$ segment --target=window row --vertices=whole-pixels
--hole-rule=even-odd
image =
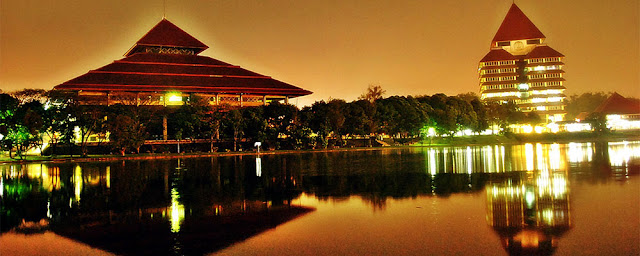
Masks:
[[[516,76],[505,76],[501,77],[491,77],[483,78],[482,77],[481,82],[488,82],[505,81],[511,81],[516,80]]]
[[[481,75],[488,74],[508,73],[514,73],[516,72],[516,68],[504,68],[500,69],[491,69],[483,70],[481,71]]]
[[[551,81],[547,82],[533,82],[529,83],[530,87],[539,87],[556,86],[562,86],[562,81]]]
[[[561,69],[561,65],[550,65],[548,66],[542,65],[538,66],[532,67],[526,67],[525,70],[526,72],[537,71],[553,70],[557,70]]]
[[[546,58],[542,58],[526,59],[527,63],[536,63],[553,62],[560,62],[560,57],[550,57]]]
[[[501,85],[488,85],[482,86],[482,90],[484,91],[485,90],[502,89],[512,89],[516,87],[516,85],[514,84],[503,84]]]
[[[494,61],[484,62],[483,66],[491,66],[508,65],[515,65],[515,60],[509,60],[505,61]]]
[[[562,76],[562,74],[560,73],[548,73],[544,74],[536,74],[528,75],[529,79],[537,79],[554,78],[561,78]]]

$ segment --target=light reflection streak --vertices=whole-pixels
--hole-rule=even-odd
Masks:
[[[533,145],[530,143],[526,143],[525,146],[525,150],[526,166],[526,170],[529,171],[533,171],[534,169],[534,156]]]
[[[579,160],[583,162],[593,158],[593,153],[589,154],[592,146],[588,143],[581,144],[571,143],[563,145],[556,143],[550,144],[534,143],[527,143],[520,145],[496,145],[477,147],[470,147],[430,148],[425,150],[425,159],[427,173],[434,175],[441,171],[445,173],[462,173],[471,174],[475,172],[486,173],[502,173],[512,171],[524,171],[533,172],[537,170],[552,171],[566,169],[568,163],[574,163]],[[630,158],[639,157],[631,145],[620,144],[616,146],[610,146],[613,165],[628,162]]]
[[[256,157],[255,162],[256,160],[256,175],[257,177],[261,177],[262,176],[262,172],[261,168],[262,164],[261,163],[261,159],[260,157]]]
[[[500,147],[501,159],[501,163],[503,168],[503,172],[506,172],[505,157],[505,147],[503,146]],[[497,172],[500,172],[500,165],[498,165],[497,168]]]
[[[608,143],[608,152],[610,164],[614,167],[626,167],[632,158],[640,158],[640,143],[636,142],[630,143],[626,141],[621,142],[612,142]]]
[[[492,172],[493,169],[489,167],[493,165],[492,163],[493,159],[493,154],[491,146],[486,146],[482,148],[485,156],[485,162],[483,166],[485,171]]]
[[[535,154],[536,162],[537,164],[536,169],[541,170],[548,170],[548,166],[546,163],[545,154],[543,154],[542,146],[541,143],[536,143],[536,156]]]
[[[471,147],[468,146],[466,150],[466,155],[467,167],[467,171],[470,175],[471,174],[473,169],[472,166],[472,151]]]
[[[180,231],[181,224],[185,217],[185,212],[184,205],[179,202],[180,196],[179,191],[175,187],[171,189],[171,201],[170,214],[171,232],[176,233]]]
[[[436,170],[436,152],[434,149],[430,149],[429,152],[429,166],[430,172],[433,176],[434,175],[437,173]]]
[[[81,195],[83,185],[82,172],[80,165],[76,165],[74,169],[74,177],[73,175],[74,189],[75,201],[79,203]]]
[[[111,186],[111,179],[110,179],[111,177],[110,172],[111,170],[110,166],[106,166],[105,174],[106,178],[106,188],[110,188]]]
[[[553,170],[557,170],[561,169],[561,157],[560,148],[559,144],[555,143],[550,145],[550,149],[546,151],[549,156],[549,161],[550,169]]]

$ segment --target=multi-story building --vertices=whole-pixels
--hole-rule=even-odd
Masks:
[[[491,43],[490,50],[480,61],[478,70],[481,99],[486,102],[492,102],[505,103],[511,101],[517,104],[522,112],[534,112],[547,122],[555,122],[562,121],[566,113],[565,109],[564,80],[563,61],[564,55],[543,43],[546,38],[543,34],[519,8],[516,4],[512,5]]]

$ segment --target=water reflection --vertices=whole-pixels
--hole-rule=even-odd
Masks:
[[[566,171],[560,170],[541,170],[534,173],[524,173],[520,176],[492,184],[486,189],[487,199],[487,221],[501,237],[502,245],[510,255],[550,255],[557,247],[558,240],[571,226],[569,191]]]
[[[309,210],[292,206],[290,202],[304,193],[322,200],[338,202],[354,197],[362,198],[372,211],[385,211],[389,199],[415,198],[421,196],[446,198],[459,193],[480,193],[486,190],[487,220],[500,236],[507,251],[536,249],[545,252],[554,251],[562,234],[572,226],[569,208],[570,183],[623,181],[637,174],[640,157],[640,142],[608,143],[593,143],[498,145],[471,147],[409,148],[373,151],[321,152],[300,154],[224,157],[153,161],[126,161],[72,164],[68,163],[53,164],[0,165],[1,231],[6,232],[19,225],[23,220],[36,222],[42,219],[50,219],[54,232],[115,253],[136,254],[146,249],[159,254],[174,253],[198,254],[219,249],[290,220]]]

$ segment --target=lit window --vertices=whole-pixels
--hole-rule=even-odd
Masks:
[[[526,83],[522,83],[518,85],[518,89],[521,90],[527,90],[529,89],[529,85]]]

